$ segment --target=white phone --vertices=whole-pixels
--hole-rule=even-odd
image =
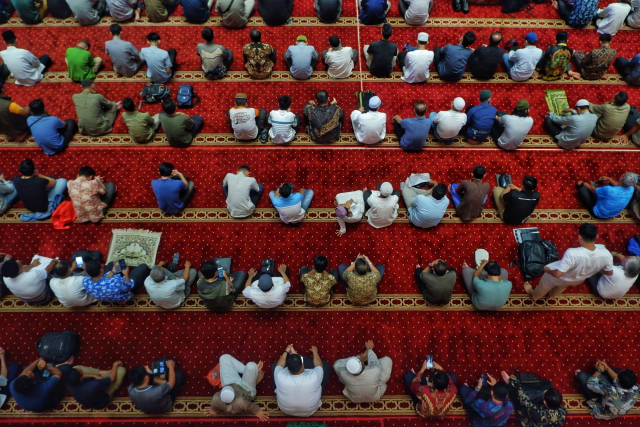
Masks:
[[[82,257],[76,257],[75,261],[78,269],[82,268],[84,263]]]

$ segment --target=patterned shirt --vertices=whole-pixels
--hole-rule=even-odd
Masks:
[[[347,285],[347,297],[353,305],[360,306],[366,305],[375,301],[377,294],[377,285],[381,278],[380,274],[377,272],[369,272],[365,275],[361,275],[353,271],[347,271],[343,274],[343,278]]]
[[[67,185],[70,197],[79,222],[88,222],[86,221],[96,222],[100,221],[104,216],[103,209],[108,205],[101,201],[99,195],[106,192],[105,188],[95,179],[89,181],[85,176],[80,176],[75,180],[69,181]]]
[[[607,46],[594,49],[585,55],[582,51],[578,51],[574,54],[580,65],[579,71],[583,80],[598,80],[602,78],[608,69],[611,63],[616,58],[617,51]]]
[[[587,382],[587,386],[592,392],[603,395],[602,397],[593,399],[587,401],[591,414],[597,419],[610,420],[625,415],[635,404],[640,394],[640,390],[637,384],[627,390],[623,389],[615,379],[612,385],[605,378],[592,376]]]
[[[323,105],[318,106],[310,102],[304,107],[304,113],[308,123],[307,130],[311,139],[315,142],[320,143],[331,143],[337,141],[340,137],[341,130],[344,113],[342,109],[335,104]]]
[[[415,377],[411,385],[411,392],[415,394],[420,400],[415,409],[417,414],[423,418],[443,418],[447,413],[457,394],[457,389],[451,377],[446,389],[441,392],[430,386],[421,384],[422,374],[418,373]]]
[[[492,399],[486,400],[477,398],[478,390],[474,388],[472,392],[467,397],[464,403],[468,407],[471,420],[474,427],[496,427],[503,426],[507,422],[509,417],[513,411],[513,404],[508,400],[500,404],[495,403]]]
[[[523,427],[561,427],[565,422],[567,414],[567,410],[563,407],[552,409],[543,404],[537,404],[531,401],[530,397],[524,392],[518,379],[514,375],[509,380],[510,396],[517,396],[517,400],[513,401],[517,417]]]
[[[336,285],[336,280],[334,276],[325,271],[322,273],[318,273],[313,270],[302,276],[301,280],[305,287],[304,298],[305,302],[314,307],[320,307],[329,303],[332,295],[332,287]]]
[[[567,21],[568,25],[575,28],[581,28],[587,26],[592,20],[598,9],[599,0],[577,0],[572,8]]]
[[[118,303],[123,304],[130,300],[133,296],[132,290],[134,287],[134,279],[126,282],[123,275],[119,274],[115,274],[109,278],[105,276],[111,272],[107,272],[104,276],[97,281],[93,281],[91,277],[84,277],[83,285],[88,294],[100,301]]]
[[[246,59],[245,67],[251,78],[256,79],[264,79],[271,76],[273,69],[273,62],[269,57],[275,52],[272,46],[268,44],[258,43],[252,43],[244,46],[243,49],[243,53]]]

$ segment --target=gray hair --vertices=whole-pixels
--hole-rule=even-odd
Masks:
[[[158,266],[154,266],[151,270],[150,272],[150,276],[152,280],[156,283],[160,283],[164,281],[165,279],[165,274],[163,268]]]
[[[625,271],[625,276],[629,278],[635,278],[640,272],[640,257],[636,256],[631,256],[626,259],[624,271]]]

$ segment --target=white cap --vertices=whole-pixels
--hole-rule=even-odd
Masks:
[[[465,106],[465,102],[463,98],[461,97],[456,97],[453,102],[453,104],[454,108],[458,111],[462,111],[463,110]]]
[[[393,192],[393,188],[391,184],[389,182],[385,182],[380,186],[380,190],[379,190],[382,196],[387,197]]]
[[[375,97],[370,98],[369,103],[369,108],[374,109],[375,109],[379,108],[381,104],[381,99],[377,96],[373,96]]]
[[[589,101],[585,99],[581,99],[576,102],[576,107],[589,107],[590,105]]]
[[[429,37],[428,33],[424,32],[420,32],[418,35],[417,40],[420,42],[428,42],[429,38]]]
[[[235,397],[235,393],[234,389],[230,386],[226,386],[224,387],[223,387],[220,393],[220,398],[223,403],[227,404],[232,403]]]
[[[352,374],[353,375],[359,374],[361,372],[362,368],[362,364],[361,360],[357,357],[352,357],[348,359],[346,367],[348,372]]]

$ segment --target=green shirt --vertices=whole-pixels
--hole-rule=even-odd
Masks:
[[[595,138],[607,140],[613,138],[623,127],[629,114],[630,109],[630,105],[625,103],[624,105],[619,106],[609,103],[600,105],[590,104],[590,112],[599,116],[594,130],[592,134]]]
[[[208,282],[202,277],[197,283],[198,292],[206,308],[216,312],[225,312],[231,309],[235,301],[238,294],[232,284],[230,284],[223,279],[217,279],[212,282]]]
[[[78,118],[78,124],[80,131],[83,135],[99,136],[110,132],[117,113],[117,104],[107,100],[104,96],[86,91],[80,93],[74,94],[72,98],[75,105]]]
[[[81,82],[85,79],[95,79],[95,74],[92,69],[94,65],[94,60],[90,52],[78,47],[73,47],[66,50],[65,58],[67,63],[70,77],[74,82]]]
[[[154,121],[149,113],[144,113],[137,111],[132,112],[125,112],[121,114],[124,122],[128,128],[131,138],[138,143],[147,143],[153,140],[155,136]]]
[[[506,302],[510,294],[512,287],[512,283],[507,280],[494,281],[477,277],[473,279],[473,285],[476,291],[472,296],[472,304],[479,310],[499,310]]]
[[[189,116],[182,114],[176,114],[172,116],[167,115],[164,111],[160,115],[160,121],[170,145],[174,147],[182,148],[190,145],[192,141],[192,136],[190,131],[194,126],[195,124]]]

